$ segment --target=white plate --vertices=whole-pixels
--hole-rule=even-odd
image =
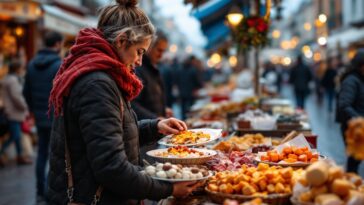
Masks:
[[[210,138],[208,141],[204,142],[195,143],[191,144],[180,144],[178,145],[189,146],[197,146],[207,144],[217,139],[221,136],[222,129],[214,129],[206,128],[203,128],[199,129],[192,129],[188,131],[201,132],[208,134],[210,134]],[[166,136],[160,140],[159,139],[158,144],[166,146],[177,146],[177,144],[171,144],[167,142],[172,136],[173,135],[170,135]]]
[[[193,150],[204,153],[204,155],[203,156],[193,157],[180,157],[171,155],[166,157],[162,156],[159,156],[156,154],[161,153],[168,152],[168,148],[163,148],[165,149],[159,149],[148,151],[146,154],[151,157],[155,158],[172,159],[198,159],[215,156],[217,153],[216,151],[212,150],[205,149],[191,148]]]
[[[217,152],[213,150],[203,149],[193,149],[195,150],[204,153],[204,156],[194,157],[186,157],[170,156],[166,157],[160,156],[156,156],[157,153],[167,152],[168,149],[159,149],[155,150],[152,150],[147,152],[146,154],[157,161],[162,162],[169,162],[175,164],[190,165],[199,164],[203,164],[210,160],[212,157],[216,156]]]
[[[199,181],[206,180],[212,176],[213,176],[213,172],[209,171],[209,175],[202,178],[196,179],[176,179],[160,178],[152,176],[151,178],[161,181],[176,182],[182,182],[195,181]]]

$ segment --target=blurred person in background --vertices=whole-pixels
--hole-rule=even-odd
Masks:
[[[296,63],[291,69],[289,82],[292,84],[296,100],[297,107],[304,110],[304,106],[306,98],[309,94],[310,90],[309,87],[309,83],[312,81],[313,77],[312,73],[309,67],[304,63],[301,55],[300,54],[297,58]]]
[[[132,101],[132,107],[138,116],[138,120],[148,119],[163,118],[173,117],[173,112],[171,108],[166,106],[166,98],[165,87],[162,79],[161,72],[158,65],[163,57],[163,53],[167,50],[168,46],[168,40],[166,35],[162,31],[157,31],[156,36],[150,48],[143,59],[142,66],[135,69],[136,74],[142,82],[144,87],[139,95],[136,99]]]
[[[140,155],[139,142],[153,140],[163,134],[175,134],[187,129],[186,124],[179,120],[173,118],[165,119],[150,119],[138,121],[134,112],[131,107],[130,102],[138,96],[144,86],[135,74],[135,68],[142,65],[143,56],[149,48],[155,33],[154,27],[144,12],[137,5],[139,1],[131,0],[117,0],[115,4],[104,7],[100,12],[97,28],[85,28],[78,33],[76,43],[71,48],[68,56],[63,62],[54,80],[53,86],[50,97],[50,106],[54,108],[54,117],[51,137],[50,166],[47,195],[50,205],[80,204],[117,205],[125,204],[132,205],[140,204],[141,200],[147,199],[158,200],[172,196],[179,198],[188,196],[201,183],[189,182],[171,183],[154,179],[140,172],[143,165]]]
[[[166,35],[162,31],[157,31],[156,36],[151,45],[151,46],[145,55],[142,62],[142,66],[136,68],[135,72],[143,84],[143,88],[140,93],[131,103],[132,107],[135,112],[137,116],[138,120],[149,119],[155,119],[157,118],[162,119],[172,117],[173,113],[171,108],[167,108],[166,103],[166,98],[165,87],[162,78],[159,64],[162,58],[164,53],[168,47],[168,40]],[[142,139],[140,145],[141,151],[141,156],[143,159],[147,157],[146,152],[157,148],[157,144],[158,138],[147,143],[142,143],[146,141]]]
[[[14,141],[15,145],[17,156],[16,160],[18,165],[31,164],[32,162],[29,156],[23,156],[22,142],[21,138],[22,138],[21,124],[26,118],[28,114],[28,108],[22,92],[23,87],[21,81],[21,75],[23,71],[23,67],[21,61],[15,58],[10,61],[9,65],[9,69],[8,73],[2,81],[2,89],[4,108],[5,113],[9,121],[9,129],[10,135],[8,139],[2,144],[0,151],[0,165],[4,166],[5,162],[4,153],[7,147]]]
[[[335,96],[335,91],[336,87],[335,80],[337,73],[337,66],[338,66],[336,58],[332,58],[328,60],[328,66],[323,76],[321,83],[323,88],[326,95],[328,110],[331,113],[333,110],[333,103]]]
[[[314,93],[316,97],[316,101],[317,105],[321,106],[323,102],[324,98],[324,89],[322,86],[322,80],[325,70],[327,66],[325,61],[318,61],[320,62],[316,62],[313,66],[313,73],[314,89]]]
[[[44,201],[45,197],[46,181],[46,169],[49,153],[49,143],[50,139],[53,114],[47,115],[48,107],[48,101],[52,87],[53,80],[61,64],[60,52],[62,47],[62,42],[63,38],[61,34],[52,31],[45,34],[44,39],[44,44],[45,48],[41,49],[32,60],[28,63],[25,79],[25,83],[23,92],[31,114],[35,117],[35,121],[38,137],[38,150],[36,164],[36,174],[37,202]]]
[[[165,91],[166,101],[166,105],[168,108],[172,108],[173,104],[175,101],[175,97],[173,93],[173,89],[175,84],[175,78],[176,72],[179,68],[180,66],[177,58],[173,58],[172,60],[166,62],[168,62],[161,65],[160,70],[163,81]]]
[[[356,117],[364,117],[364,49],[359,49],[352,60],[350,65],[345,73],[341,76],[341,83],[337,100],[336,117],[336,121],[341,124],[341,129],[343,137],[345,143],[345,132],[348,126],[348,122],[352,119]],[[354,172],[358,173],[358,168],[361,162],[350,156],[347,159],[346,168],[348,172]]]
[[[185,62],[179,69],[177,72],[176,78],[176,82],[179,92],[179,96],[181,103],[181,113],[182,119],[186,119],[186,115],[188,111],[189,111],[195,100],[196,98],[198,88],[199,89],[203,86],[202,77],[200,72],[198,66],[201,66],[201,62],[194,56],[190,56]]]
[[[282,78],[281,74],[276,67],[276,66],[269,61],[265,63],[264,67],[265,69],[262,76],[265,78],[267,87],[265,88],[267,89],[269,93],[276,94],[280,93],[281,88]]]

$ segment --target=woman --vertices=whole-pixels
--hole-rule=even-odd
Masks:
[[[364,117],[364,49],[360,49],[356,54],[352,60],[350,70],[343,75],[340,89],[338,97],[337,108],[337,121],[341,123],[342,134],[346,139],[344,134],[347,128],[347,124],[352,118],[359,117]],[[350,156],[349,155],[347,163],[347,172],[358,172],[358,168],[361,162],[357,160]]]
[[[174,119],[137,121],[129,103],[141,92],[142,84],[134,73],[134,68],[141,65],[143,54],[148,50],[154,34],[154,28],[143,11],[136,7],[137,1],[118,0],[118,5],[108,6],[101,11],[97,29],[85,29],[80,31],[75,44],[70,50],[69,56],[65,59],[55,79],[49,102],[54,108],[55,117],[51,139],[49,186],[48,192],[50,204],[65,204],[70,201],[75,203],[90,204],[101,195],[98,205],[108,205],[135,204],[139,201],[146,198],[154,200],[158,200],[172,195],[176,197],[184,197],[191,193],[199,184],[190,183],[182,183],[172,184],[155,180],[140,173],[139,141],[146,141],[153,140],[160,134],[176,133],[187,128],[182,121]],[[71,167],[65,171],[65,144],[68,145]]]
[[[21,141],[22,134],[21,131],[21,124],[25,119],[28,113],[27,105],[24,98],[22,94],[22,86],[21,82],[20,75],[22,71],[22,66],[20,60],[13,59],[9,64],[9,71],[7,75],[2,82],[2,89],[4,106],[4,110],[7,117],[9,121],[9,132],[10,136],[2,145],[0,152],[0,166],[5,166],[4,153],[7,147],[13,142],[15,142],[16,151],[17,155],[17,163],[20,165],[33,163],[30,159],[22,155],[23,153]]]

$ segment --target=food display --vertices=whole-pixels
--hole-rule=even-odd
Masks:
[[[182,131],[182,132],[178,134],[172,135],[172,137],[168,139],[168,143],[177,145],[192,144],[197,143],[206,142],[211,139],[209,138],[211,137],[209,134],[201,132],[190,131],[186,130],[187,131]]]
[[[174,146],[178,145],[191,146],[203,145],[208,143],[219,138],[220,137],[222,133],[222,129],[200,128],[202,129],[196,129],[186,130],[181,132],[177,134],[169,135],[165,137],[158,141],[159,145],[170,146]]]
[[[254,145],[248,150],[251,150],[252,153],[265,152],[266,152],[273,149],[273,147],[268,145]]]
[[[201,180],[206,179],[211,175],[207,168],[203,166],[185,166],[173,164],[166,162],[168,163],[157,163],[154,167],[154,165],[147,166],[143,172],[144,173],[152,177],[153,178],[160,180],[169,181],[184,181]]]
[[[342,168],[328,162],[320,161],[309,166],[304,172],[295,187],[292,200],[296,204],[337,205],[359,205],[364,204],[364,197],[363,180],[358,175],[351,173],[345,173]]]
[[[364,160],[364,118],[355,118],[348,123],[348,128],[345,133],[347,146],[347,153],[355,158],[359,160]]]
[[[218,172],[215,176],[211,177],[209,181],[206,189],[209,191],[228,194],[235,194],[249,196],[266,196],[270,194],[290,194],[295,181],[300,175],[296,175],[302,171],[295,171],[290,167],[284,168],[276,166],[270,166],[266,164],[261,163],[256,167],[250,167],[243,165],[241,169],[237,171],[232,171]]]
[[[159,152],[155,152],[155,156],[164,157],[172,157],[189,158],[205,156],[207,154],[198,150],[189,148],[185,146],[174,146],[176,147],[171,147],[166,150],[163,150]]]
[[[254,97],[250,97],[252,98],[247,98],[243,101],[239,102],[231,102],[225,101],[218,103],[208,103],[204,105],[197,115],[202,119],[205,120],[220,120],[226,118],[227,113],[232,113],[241,112],[248,109],[256,109],[258,102],[258,98]]]
[[[275,105],[277,106],[273,106],[272,109],[271,108],[273,114],[280,114],[289,115],[293,115],[295,112],[294,108],[291,106],[281,106]]]
[[[245,135],[240,137],[236,136],[231,137],[231,138],[225,141],[220,142],[213,147],[213,149],[218,150],[225,152],[229,152],[231,150],[239,151],[243,151],[247,150],[253,146],[254,145],[259,145],[266,144],[264,145],[269,145],[273,144],[271,138],[267,138],[265,137],[261,134],[247,134]]]
[[[176,147],[171,147],[169,148],[152,150],[147,152],[146,154],[150,157],[154,159],[159,162],[169,162],[178,164],[182,164],[186,165],[191,164],[203,164],[211,158],[217,154],[217,152],[213,150],[203,149],[193,148],[189,148],[185,146],[174,146]]]
[[[243,165],[250,166],[254,166],[253,162],[255,157],[252,153],[248,152],[236,151],[232,151],[230,154],[219,152],[216,156],[207,162],[208,167],[212,170],[215,171],[239,170],[242,166]]]
[[[263,112],[261,110],[257,110],[251,111],[253,110],[248,110],[248,111],[238,116],[237,121],[243,121],[241,122],[248,121],[249,121],[252,128],[256,130],[272,130],[276,128],[276,117]],[[243,127],[242,127],[240,128],[245,128]]]
[[[264,154],[260,155],[260,161],[265,162],[282,163],[286,164],[297,163],[312,163],[318,161],[319,157],[319,154],[311,151],[308,147],[303,147],[299,148],[294,146],[288,146],[284,148],[283,148],[282,152],[278,152],[277,150],[271,150],[267,152]]]
[[[302,125],[300,123],[300,116],[298,115],[280,115],[278,118],[276,123],[277,129],[281,129],[294,130],[301,129],[302,127]]]

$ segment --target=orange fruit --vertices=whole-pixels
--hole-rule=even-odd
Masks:
[[[310,160],[312,157],[312,152],[310,151],[305,151],[307,152],[303,153],[307,155],[307,159]]]
[[[292,151],[291,147],[286,147],[283,149],[283,153],[287,154],[287,155],[292,153]]]
[[[303,154],[299,156],[298,159],[299,161],[306,162],[308,161],[307,156],[306,154]]]
[[[304,151],[300,148],[299,148],[295,150],[294,154],[296,154],[298,156],[304,153]]]
[[[279,155],[276,153],[272,153],[270,157],[272,158],[270,160],[273,162],[278,162],[279,160]]]
[[[298,159],[298,156],[295,154],[290,154],[289,153],[288,158]]]
[[[270,161],[270,158],[268,156],[264,155],[261,156],[261,161]]]

